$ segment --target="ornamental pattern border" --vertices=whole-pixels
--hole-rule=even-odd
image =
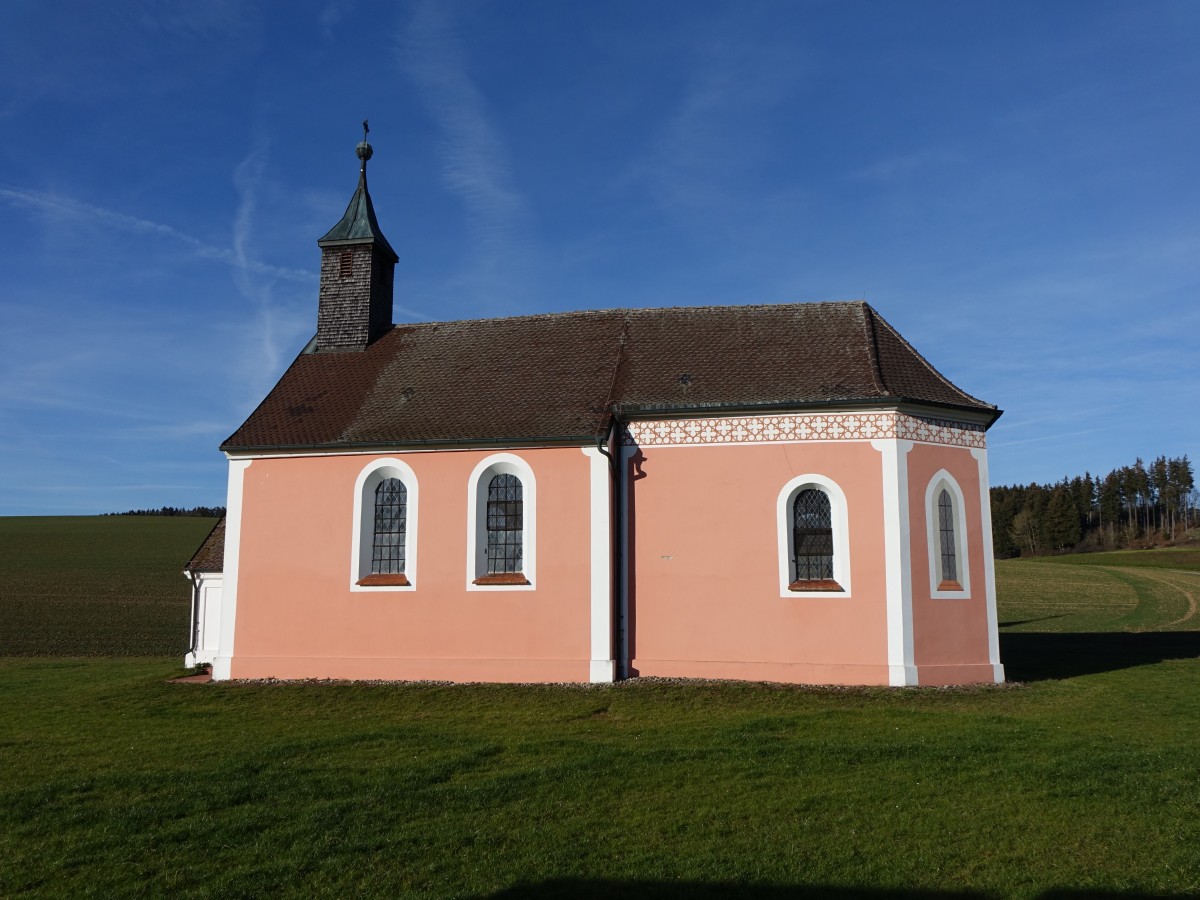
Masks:
[[[626,423],[622,440],[623,446],[673,446],[787,442],[862,440],[893,438],[922,442],[982,449],[987,446],[984,426],[890,412],[879,413],[809,414],[658,420],[634,420]]]

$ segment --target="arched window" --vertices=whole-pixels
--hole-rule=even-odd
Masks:
[[[514,474],[499,474],[492,477],[489,482],[486,515],[487,547],[487,575],[521,573],[523,568],[523,491],[520,479]]]
[[[944,488],[940,492],[938,499],[938,509],[941,563],[941,586],[945,586],[949,582],[957,583],[957,555],[953,503],[949,491]]]
[[[970,597],[969,563],[964,498],[961,488],[948,470],[942,469],[934,475],[927,487],[925,501],[931,596],[936,599],[965,599]]]
[[[371,574],[401,574],[405,572],[407,508],[407,490],[399,478],[386,478],[376,487],[373,544]]]
[[[833,480],[817,473],[794,477],[780,491],[777,501],[777,517],[780,589],[782,597],[849,596],[851,572],[849,553],[848,509],[845,494]]]
[[[385,458],[370,461],[359,474],[355,488],[354,527],[351,566],[351,591],[381,591],[412,588],[416,582],[416,554],[418,487],[416,477],[411,467],[399,459]]]
[[[793,504],[793,582],[831,581],[833,577],[833,541],[831,508],[828,496],[816,488],[808,488],[798,493]]]
[[[510,453],[495,453],[481,460],[472,472],[468,484],[467,590],[533,590],[535,585],[536,541],[536,482],[532,468],[522,458]]]

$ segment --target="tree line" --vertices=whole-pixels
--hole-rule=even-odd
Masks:
[[[108,516],[172,516],[222,518],[226,513],[226,507],[214,507],[200,506],[188,508],[180,508],[165,506],[156,509],[139,509],[122,512],[104,513]]]
[[[991,489],[994,552],[998,558],[1017,556],[1132,547],[1159,540],[1173,541],[1183,533],[1200,525],[1200,493],[1196,489],[1192,464],[1186,454],[1179,458],[1159,457],[1147,465],[1140,457],[1132,464],[1115,469],[1102,478],[1089,473],[1052,484],[998,486]]]

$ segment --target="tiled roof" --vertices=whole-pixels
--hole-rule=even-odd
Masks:
[[[218,521],[192,557],[185,567],[185,571],[206,572],[223,572],[225,527],[226,520],[223,516]]]
[[[396,326],[361,353],[302,353],[251,417],[222,446],[222,450],[347,448],[356,446],[587,441],[607,426],[610,407],[616,402],[625,417],[761,409],[784,409],[910,402],[981,414],[988,423],[1000,414],[997,408],[966,394],[941,375],[865,302],[605,310]]]

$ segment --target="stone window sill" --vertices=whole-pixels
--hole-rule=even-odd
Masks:
[[[405,574],[401,573],[389,574],[383,574],[377,573],[365,576],[356,582],[358,586],[410,586],[410,583]]]
[[[523,573],[518,572],[516,573],[497,573],[487,575],[474,579],[473,584],[483,586],[506,585],[529,585],[530,583]]]
[[[831,579],[820,579],[816,580],[798,580],[791,583],[788,587],[789,591],[804,592],[827,592],[831,593],[844,592],[844,589],[835,581]]]

